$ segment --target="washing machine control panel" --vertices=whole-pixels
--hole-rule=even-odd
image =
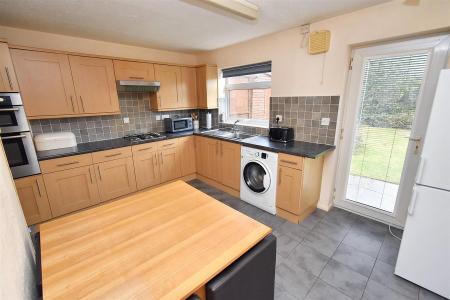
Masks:
[[[262,152],[261,154],[261,158],[264,159],[268,158],[267,157],[267,153]]]

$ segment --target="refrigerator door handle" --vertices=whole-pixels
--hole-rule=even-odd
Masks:
[[[412,216],[414,212],[415,207],[417,198],[417,193],[418,193],[415,187],[414,186],[411,201],[408,208],[408,215]]]
[[[425,164],[425,160],[426,160],[424,156],[421,156],[417,173],[416,178],[416,183],[421,183],[422,179],[423,172]]]

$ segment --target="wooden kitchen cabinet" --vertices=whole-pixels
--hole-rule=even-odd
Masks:
[[[12,61],[10,52],[7,43],[0,43],[0,92],[18,92],[19,88],[15,72]]]
[[[161,179],[161,182],[169,181],[181,177],[181,169],[179,160],[179,156],[176,146],[171,148],[163,149],[158,151],[158,153],[160,160],[159,166]]]
[[[132,157],[128,157],[102,162],[95,165],[100,201],[107,201],[136,191],[136,183],[134,166]]]
[[[68,56],[64,54],[60,54],[44,52],[12,49],[11,52],[20,88],[25,110],[28,118],[45,118],[54,117],[73,116],[79,113],[78,105],[76,98]]]
[[[154,64],[149,63],[139,62],[116,60],[113,61],[114,66],[115,76],[116,80],[140,80],[151,81],[155,80]]]
[[[138,190],[144,189],[158,184],[161,182],[160,175],[158,157],[159,159],[158,153],[155,148],[154,150],[142,150],[142,153],[137,154],[133,154],[133,158],[136,178],[136,184]]]
[[[181,95],[182,95],[180,103],[180,108],[197,108],[197,95],[196,72],[196,68],[192,67],[181,67]]]
[[[41,175],[36,175],[15,180],[16,189],[27,224],[27,225],[31,225],[45,221],[51,218],[52,215],[46,191],[44,183]]]
[[[92,206],[99,203],[99,194],[95,174],[94,166],[86,166],[52,173],[44,174],[43,177],[53,217],[60,216],[74,211]]]
[[[150,94],[151,110],[157,111],[162,110],[171,110],[178,109],[182,106],[180,102],[182,97],[181,84],[181,68],[177,66],[161,65],[154,65],[155,73],[155,79],[160,81],[161,86],[158,92]]]
[[[196,79],[198,102],[197,107],[200,108],[207,109],[218,108],[218,73],[217,66],[205,65],[196,68]]]
[[[220,141],[216,139],[204,138],[202,145],[204,149],[204,156],[200,159],[204,160],[203,165],[204,176],[214,180],[221,183],[221,176],[222,172],[220,170],[221,165],[220,158]]]
[[[227,186],[235,190],[240,191],[240,175],[241,149],[239,144],[224,141],[220,141],[220,167],[222,184]]]
[[[276,201],[277,211],[277,215],[297,224],[304,219],[312,212],[316,209],[320,194],[322,175],[323,161],[323,157],[319,157],[314,159],[299,157],[280,153],[278,157],[278,176]]]
[[[96,58],[90,57],[85,57],[69,55],[69,60],[71,69],[79,107],[81,113],[86,114],[120,113],[119,103],[117,94],[113,63],[111,59]]]
[[[178,144],[181,168],[181,176],[184,176],[196,173],[196,158],[194,136],[190,136],[188,137],[184,137],[179,139]]]

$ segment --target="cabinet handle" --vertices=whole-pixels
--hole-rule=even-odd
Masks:
[[[40,197],[42,197],[41,191],[40,187],[39,182],[40,181],[36,180],[36,184],[39,196]]]
[[[70,99],[71,103],[73,112],[75,112],[75,109],[72,95],[71,94]]]
[[[282,170],[283,169],[279,168],[278,177],[278,185],[282,184],[281,183],[281,178]]]
[[[286,163],[293,165],[297,165],[297,162],[294,162],[285,160],[281,160],[281,162]]]
[[[145,77],[141,77],[129,76],[130,79],[134,79],[143,80],[144,78]]]
[[[160,152],[161,164],[162,166],[163,164],[163,156],[162,152]]]
[[[157,166],[157,153],[155,153],[154,156],[153,164],[154,170]]]
[[[101,171],[100,170],[99,166],[97,166],[97,168],[99,176],[100,181],[102,181]]]
[[[223,143],[220,143],[221,156],[223,157]]]
[[[216,151],[216,155],[220,154],[219,153],[219,148],[218,143],[217,141],[215,145]]]
[[[80,162],[78,161],[74,161],[74,162],[59,164],[58,163],[57,167],[61,167],[66,166],[77,164]]]
[[[21,135],[7,136],[1,137],[1,140],[7,140],[19,138],[23,138],[27,136],[26,135],[20,134]]]
[[[83,112],[85,112],[84,102],[82,96],[80,96],[80,99],[82,107]]]
[[[144,151],[153,149],[153,147],[148,147],[146,148],[138,149],[138,151]]]
[[[9,85],[11,90],[13,90],[13,87],[10,75],[9,70],[7,66],[5,66],[6,74],[8,79]]]
[[[116,154],[105,155],[106,159],[107,158],[118,156],[123,154],[121,153],[114,153]]]
[[[174,145],[176,143],[169,143],[171,144],[166,144],[161,147],[166,147]]]
[[[17,108],[4,108],[0,109],[0,112],[15,111],[19,111],[20,109],[16,107]],[[0,99],[4,99],[2,98],[0,98]],[[0,101],[0,102],[4,102],[2,101]]]
[[[91,184],[93,184],[93,180],[92,175],[91,168],[89,168],[89,172]]]

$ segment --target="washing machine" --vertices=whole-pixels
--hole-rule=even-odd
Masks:
[[[272,152],[246,147],[241,147],[241,178],[240,199],[249,203],[272,214],[276,214],[276,194],[277,174],[278,154]]]

